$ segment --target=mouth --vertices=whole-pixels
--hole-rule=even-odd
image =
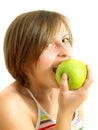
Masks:
[[[56,65],[55,67],[52,68],[54,69],[52,69],[54,73],[56,73],[57,67]]]

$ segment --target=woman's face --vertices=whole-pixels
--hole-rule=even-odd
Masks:
[[[50,43],[46,46],[48,47],[44,49],[39,58],[37,64],[33,69],[34,69],[34,73],[36,78],[35,77],[34,81],[41,86],[45,87],[49,87],[50,89],[50,87],[55,88],[59,87],[56,81],[55,76],[56,78],[55,74],[57,66],[63,61],[67,59],[71,58],[72,52],[72,47],[70,43],[69,42],[69,37],[68,32],[67,32],[65,27],[64,24],[62,24],[60,29],[57,33],[53,39],[51,39]]]

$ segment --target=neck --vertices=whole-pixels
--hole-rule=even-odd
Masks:
[[[46,88],[41,86],[39,87],[34,86],[36,87],[32,86],[34,87],[29,87],[30,90],[35,97],[38,101],[46,101],[44,102],[48,101],[52,101],[58,98],[59,90],[60,89],[54,88]]]
[[[41,87],[29,87],[29,89],[34,96],[40,104],[49,115],[52,115],[50,116],[54,119],[56,119],[57,114],[58,110],[58,99],[59,89],[53,88],[49,89],[39,86]]]

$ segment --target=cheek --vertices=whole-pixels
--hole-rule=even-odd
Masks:
[[[73,49],[71,45],[70,44],[66,47],[65,51],[67,56],[68,55],[70,57],[72,57],[73,51]]]
[[[47,51],[46,51],[42,53],[39,58],[38,62],[41,66],[45,65],[43,66],[50,66],[52,64],[52,60],[53,62],[56,56],[54,53],[51,53]]]
[[[73,51],[72,48],[70,48],[66,51],[68,56],[72,56]]]
[[[73,54],[73,48],[71,47],[69,51],[69,54],[71,58]]]
[[[56,55],[56,53],[50,52],[52,53],[46,52],[44,57],[47,61],[51,61],[55,59]]]

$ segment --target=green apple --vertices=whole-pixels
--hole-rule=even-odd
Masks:
[[[69,90],[75,90],[80,88],[81,86],[82,88],[83,83],[84,83],[87,76],[87,68],[85,64],[81,61],[76,59],[69,59],[62,62],[62,63],[58,65],[56,72],[56,79],[59,84],[63,73],[66,73],[68,77],[68,84]]]

